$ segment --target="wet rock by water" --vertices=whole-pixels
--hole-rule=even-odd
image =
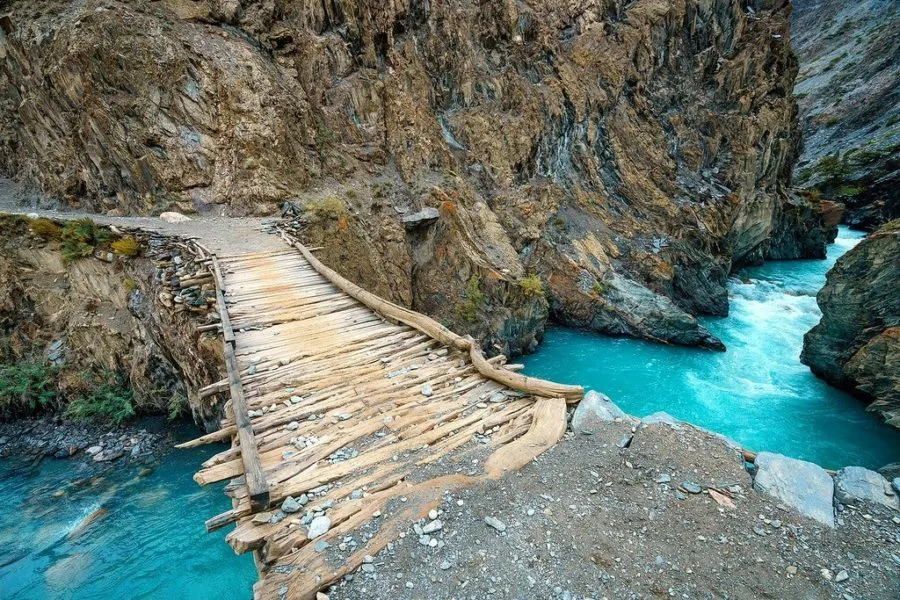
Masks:
[[[835,525],[833,504],[834,484],[828,473],[821,467],[812,463],[768,452],[760,452],[755,459],[756,472],[754,482],[754,489],[779,499],[802,514],[830,527]]]

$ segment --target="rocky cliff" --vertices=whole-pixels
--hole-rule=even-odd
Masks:
[[[820,191],[822,195],[846,203],[845,221],[854,227],[871,230],[891,219],[900,217],[900,107],[900,4],[892,0],[863,0],[851,2],[840,0],[793,0],[795,8],[792,19],[793,43],[800,62],[800,70],[795,89],[799,104],[804,146],[795,176],[798,185]]]
[[[872,401],[870,409],[880,413],[888,423],[900,428],[900,296],[897,291],[900,280],[900,221],[893,221],[879,229],[842,257],[828,274],[826,285],[818,294],[817,301],[823,313],[820,323],[805,335],[801,361],[810,366],[814,373],[834,384],[851,390]]]
[[[118,256],[107,251],[72,259],[56,240],[56,229],[41,236],[31,232],[25,220],[0,214],[0,363],[44,363],[56,369],[52,383],[64,399],[76,396],[87,386],[97,386],[98,376],[118,376],[128,387],[135,412],[173,414],[190,409],[197,421],[215,425],[219,408],[199,397],[198,389],[221,379],[221,344],[213,333],[200,334],[196,327],[206,316],[206,302],[198,309],[173,301],[172,284],[184,269],[192,269],[191,257],[161,238],[144,238],[135,257]],[[0,413],[0,420],[15,415]]]
[[[293,200],[304,214],[297,222],[308,242],[321,246],[323,259],[362,285],[484,339],[486,346],[514,353],[533,348],[548,318],[610,334],[639,336],[672,343],[722,347],[695,319],[695,314],[727,314],[726,277],[735,265],[766,259],[823,256],[828,233],[816,202],[788,193],[792,165],[800,146],[792,88],[798,66],[790,47],[788,0],[534,0],[522,2],[336,0],[320,4],[292,0],[170,0],[154,1],[12,1],[0,24],[0,168],[73,206],[94,210],[137,213],[170,210],[241,214],[274,212],[282,201]]]

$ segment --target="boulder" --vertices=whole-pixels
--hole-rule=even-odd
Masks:
[[[888,479],[892,479],[900,477],[900,462],[895,462],[884,465],[877,470],[881,475]]]
[[[168,223],[178,223],[191,221],[191,219],[185,215],[177,212],[164,212],[160,214],[159,218],[164,221]]]
[[[754,489],[772,496],[795,509],[803,515],[830,527],[835,527],[833,504],[834,484],[828,473],[821,467],[813,463],[791,458],[778,454],[767,452],[760,452],[755,459],[756,473],[754,481]]]
[[[625,418],[626,414],[604,394],[591,390],[586,393],[583,399],[577,406],[572,419],[572,430],[577,434],[588,434],[593,433],[594,428],[603,423]]]
[[[891,484],[878,472],[857,466],[849,466],[838,471],[834,479],[834,493],[835,499],[844,504],[855,504],[861,502],[868,502],[877,503],[896,510],[900,510],[900,500],[891,488]]]

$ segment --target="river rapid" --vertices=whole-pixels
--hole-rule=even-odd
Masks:
[[[727,345],[727,353],[715,353],[699,349],[663,345],[627,338],[617,339],[561,328],[551,328],[537,352],[524,358],[527,374],[603,391],[626,412],[641,417],[656,411],[665,411],[676,417],[724,434],[751,449],[772,451],[815,462],[830,469],[854,464],[874,468],[900,460],[900,432],[881,423],[872,413],[866,412],[864,403],[817,378],[799,360],[804,335],[822,316],[814,296],[824,285],[826,274],[838,258],[859,242],[864,235],[841,226],[836,242],[829,246],[826,260],[772,261],[761,266],[742,269],[729,283],[730,315],[724,318],[702,318],[703,323]]]

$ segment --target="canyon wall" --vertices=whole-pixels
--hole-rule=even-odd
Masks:
[[[301,208],[297,226],[326,262],[367,288],[436,317],[458,331],[479,335],[487,348],[513,353],[533,349],[548,319],[609,334],[722,348],[694,316],[727,314],[726,276],[737,265],[772,258],[821,257],[832,229],[821,217],[833,208],[788,190],[800,141],[792,90],[798,64],[790,48],[788,0],[534,0],[522,2],[336,0],[320,3],[295,0],[29,1],[12,1],[0,22],[0,169],[74,208],[117,213],[193,212],[269,215],[288,199]]]
[[[820,322],[805,335],[801,361],[810,366],[814,373],[833,384],[847,389],[872,401],[870,409],[880,414],[890,424],[900,428],[900,296],[897,291],[900,280],[900,221],[893,221],[883,226],[839,259],[827,276],[826,286],[818,293],[817,301],[823,313]]]
[[[900,218],[900,68],[900,4],[892,0],[793,0],[795,8],[792,19],[793,41],[801,66],[795,89],[799,104],[804,146],[795,174],[796,183],[846,205],[845,221],[854,227],[871,231],[891,219]]]

